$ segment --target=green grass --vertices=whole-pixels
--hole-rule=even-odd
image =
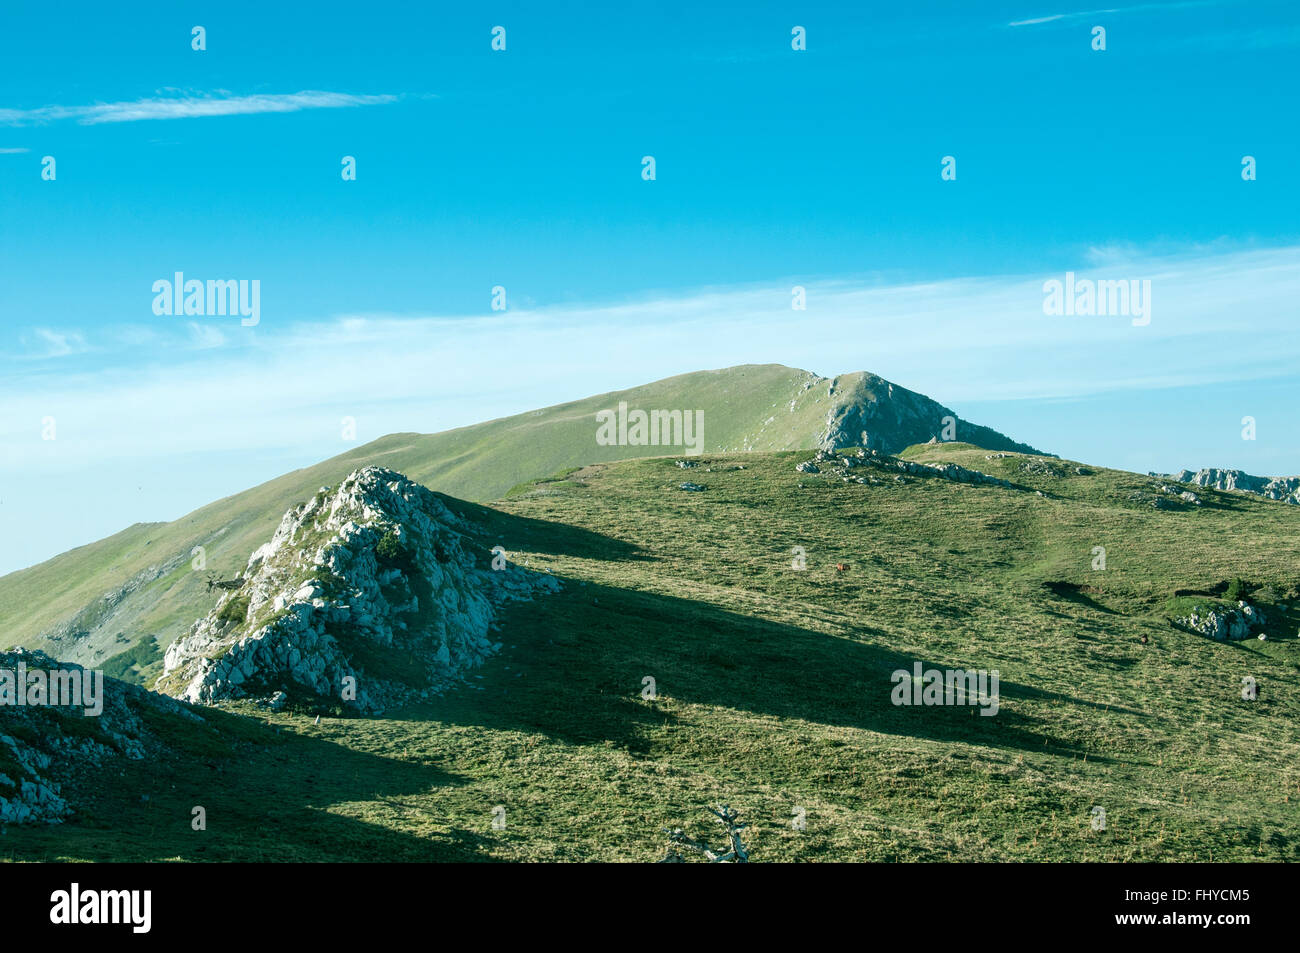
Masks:
[[[491,507],[448,501],[482,525],[479,546],[505,545],[512,565],[551,570],[566,583],[560,594],[508,606],[499,635],[506,648],[462,688],[433,703],[373,718],[313,718],[234,706],[199,761],[122,765],[122,776],[86,786],[91,821],[7,832],[3,849],[10,858],[245,860],[656,860],[664,853],[663,826],[710,834],[704,805],[726,800],[751,824],[746,841],[754,861],[911,860],[1239,861],[1300,859],[1300,649],[1296,603],[1279,613],[1278,638],[1225,645],[1173,628],[1166,614],[1175,590],[1204,591],[1239,575],[1294,598],[1300,578],[1300,507],[1204,490],[1204,507],[1166,512],[1128,500],[1146,477],[1098,468],[1056,477],[1024,473],[1019,456],[993,460],[965,444],[913,448],[912,459],[954,462],[1011,480],[1025,490],[967,486],[925,477],[867,486],[793,472],[806,453],[706,455],[690,477],[709,489],[685,494],[672,457],[582,468]],[[893,707],[889,673],[919,660],[927,666],[999,670],[1002,708],[994,718],[963,708]],[[209,830],[190,830],[191,806],[207,807]],[[1257,679],[1259,699],[1241,699],[1242,677]],[[218,746],[237,725],[244,737],[225,755]],[[1092,807],[1106,809],[1106,831],[1091,830]],[[791,569],[792,547],[805,547],[807,570]],[[494,806],[505,805],[507,828],[492,830]],[[657,698],[640,697],[644,677],[656,679]],[[1095,546],[1106,547],[1106,570],[1093,570]],[[806,830],[791,827],[796,808],[806,811]]]
[[[238,625],[246,622],[250,605],[250,598],[246,596],[235,596],[228,600],[218,611],[216,617],[218,621]]]
[[[135,682],[146,681],[151,677],[161,673],[163,654],[153,639],[147,638],[101,664],[100,666],[106,677]]]

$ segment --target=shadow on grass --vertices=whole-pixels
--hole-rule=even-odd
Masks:
[[[1065,581],[1049,581],[1041,583],[1043,588],[1056,598],[1091,610],[1114,615],[1119,613],[1095,600],[1088,594],[1092,590],[1079,584]]]
[[[513,649],[488,664],[482,690],[454,691],[432,704],[391,716],[501,729],[542,732],[570,744],[611,743],[634,755],[645,755],[672,738],[655,729],[671,728],[677,716],[658,702],[641,699],[644,678],[651,677],[661,698],[787,719],[858,728],[894,735],[1087,757],[1094,762],[1107,759],[1049,734],[1040,720],[1008,708],[1020,699],[1102,708],[1106,706],[1003,680],[999,685],[1000,711],[983,717],[978,706],[897,706],[892,703],[892,673],[921,661],[924,668],[980,668],[979,659],[920,660],[850,637],[839,637],[730,612],[705,603],[597,585],[567,582],[564,592],[508,608],[501,622]]]
[[[491,838],[466,830],[442,830],[424,837],[394,830],[398,815],[407,829],[423,815],[428,828],[441,822],[404,799],[463,782],[458,777],[428,763],[378,756],[309,734],[266,728],[258,718],[208,710],[204,714],[224,738],[241,739],[220,755],[202,737],[197,744],[171,744],[171,756],[138,761],[115,758],[64,782],[64,792],[78,813],[59,825],[8,828],[0,840],[0,857],[24,860],[275,862],[373,862],[490,861]],[[207,829],[195,831],[192,826],[196,806],[204,809]],[[339,805],[350,805],[361,817],[336,812]]]
[[[468,535],[484,547],[481,553],[489,553],[492,546],[502,544],[507,551],[522,550],[615,562],[638,561],[652,561],[653,557],[647,555],[630,543],[571,525],[506,513],[490,507],[437,494],[452,511],[463,515],[474,524]]]

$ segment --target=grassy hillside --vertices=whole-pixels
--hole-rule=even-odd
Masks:
[[[247,732],[237,757],[208,757],[206,766],[141,764],[93,792],[90,819],[53,828],[8,831],[2,851],[12,858],[327,860],[653,860],[663,855],[665,826],[712,836],[703,806],[724,799],[745,817],[753,860],[1300,860],[1299,596],[1300,507],[1202,490],[1203,506],[1161,511],[1145,501],[1153,481],[1140,475],[989,453],[963,444],[912,448],[911,460],[958,463],[1012,481],[1014,490],[917,476],[865,485],[793,470],[809,453],[711,454],[687,473],[667,458],[591,466],[527,486],[491,509],[464,503],[487,523],[481,546],[502,545],[532,568],[548,567],[566,582],[562,594],[511,608],[501,634],[507,648],[466,688],[429,705],[371,720],[322,718],[236,708],[231,715],[272,726]],[[1279,592],[1269,641],[1222,644],[1173,628],[1166,616],[1175,590],[1201,590],[1237,576]],[[992,718],[961,707],[894,707],[890,673],[920,660],[928,666],[1000,670],[1001,710]],[[209,830],[190,830],[191,806],[207,807]],[[1241,698],[1242,676],[1258,680],[1258,700]],[[792,569],[792,547],[805,547],[807,570]],[[644,677],[656,679],[657,699],[641,698]],[[1093,570],[1094,546],[1106,547],[1106,569]],[[1091,828],[1095,806],[1106,810],[1106,830]],[[679,491],[683,478],[707,486],[701,493]],[[496,806],[505,807],[505,829],[492,829]],[[790,824],[802,808],[806,830]]]
[[[518,483],[573,466],[673,452],[658,446],[601,446],[596,443],[595,413],[626,400],[630,408],[702,410],[704,447],[711,451],[789,449],[814,446],[833,411],[842,416],[845,402],[884,399],[888,382],[872,377],[873,387],[862,388],[863,373],[829,380],[781,365],[749,365],[673,377],[630,390],[601,395],[439,434],[394,434],[209,505],[173,522],[141,525],[0,579],[0,644],[42,648],[59,658],[101,667],[118,676],[146,682],[158,672],[162,650],[216,603],[205,582],[209,572],[228,579],[242,571],[250,553],[269,538],[285,511],[367,463],[391,467],[438,491],[469,500],[494,500]],[[205,549],[206,571],[193,571],[190,554],[199,545]]]

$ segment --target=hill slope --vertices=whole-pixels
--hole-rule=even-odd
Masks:
[[[1011,485],[980,485],[894,467],[862,469],[864,482],[795,471],[812,453],[707,454],[686,474],[668,458],[596,465],[524,488],[491,508],[452,502],[481,528],[480,546],[504,544],[512,561],[562,578],[562,592],[512,609],[502,618],[503,653],[485,663],[476,686],[377,720],[270,714],[276,741],[194,772],[162,762],[98,794],[92,807],[112,824],[72,820],[55,829],[10,829],[4,843],[9,856],[101,859],[392,860],[655,860],[664,855],[664,826],[708,836],[704,805],[722,799],[742,813],[752,860],[1300,860],[1300,641],[1300,509],[1280,503],[1204,488],[1193,502],[1157,506],[1159,479],[959,445],[912,447],[905,461],[982,471]],[[1170,624],[1182,591],[1208,592],[1240,574],[1275,621],[1265,642],[1218,643]],[[894,706],[891,673],[917,664],[1000,672],[1000,708],[992,718],[972,708]],[[207,807],[211,827],[200,837],[187,824],[194,803]],[[263,709],[223,712],[251,723],[269,720]],[[1258,698],[1241,697],[1245,676],[1257,680]],[[804,547],[807,568],[794,569],[793,547]],[[706,488],[683,493],[683,478]]]
[[[747,365],[677,376],[628,390],[600,395],[444,433],[391,435],[206,506],[170,523],[136,525],[116,535],[0,579],[0,629],[7,644],[41,648],[62,659],[105,668],[109,675],[147,681],[159,672],[162,649],[214,606],[218,595],[205,589],[208,573],[227,579],[238,575],[252,550],[268,539],[286,510],[311,498],[321,486],[335,486],[350,472],[370,464],[391,468],[439,492],[473,500],[495,500],[519,482],[589,463],[681,452],[672,446],[604,446],[596,443],[596,413],[626,403],[630,409],[701,411],[704,450],[769,450],[856,445],[865,430],[874,446],[891,451],[941,434],[949,409],[870,374],[860,373],[829,379],[779,365]],[[957,422],[955,437],[972,439],[991,449],[1029,449],[989,429]],[[203,547],[201,568],[195,571],[194,547]]]

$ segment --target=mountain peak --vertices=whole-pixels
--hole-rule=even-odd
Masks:
[[[925,396],[897,385],[868,371],[837,376],[828,382],[828,394],[834,401],[827,413],[824,430],[817,437],[817,448],[829,450],[859,446],[884,453],[895,454],[914,444],[934,442],[965,442],[990,450],[1046,455],[1029,445],[1017,442],[992,429],[962,420],[950,409]]]

